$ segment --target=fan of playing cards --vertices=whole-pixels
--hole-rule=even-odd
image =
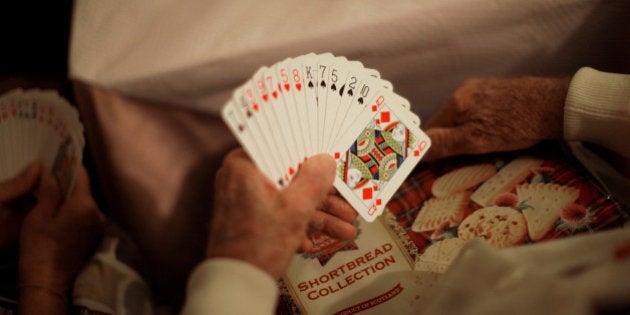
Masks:
[[[339,192],[357,211],[366,221],[371,222],[384,211],[385,205],[429,148],[430,140],[419,127],[421,121],[411,110],[407,100],[393,92],[392,84],[382,79],[376,70],[366,68],[359,62],[325,53],[320,55],[310,54],[284,60],[273,65],[259,69],[250,80],[237,89],[222,110],[222,117],[243,147],[260,169],[264,172],[280,187],[287,184],[308,157],[321,153],[327,153],[335,158],[337,165],[337,175],[334,185]]]
[[[35,160],[40,160],[52,173],[55,177],[63,194],[67,195],[74,183],[82,158],[82,153],[85,142],[83,135],[83,127],[79,120],[78,112],[65,99],[58,95],[56,91],[34,89],[28,90],[16,89],[6,93],[0,97],[0,183],[16,176]]]

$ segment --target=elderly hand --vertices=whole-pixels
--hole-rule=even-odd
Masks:
[[[35,188],[39,180],[42,168],[40,162],[34,162],[25,170],[19,175],[11,179],[0,184],[0,251],[16,241],[18,236],[21,225],[27,209],[22,209],[18,203],[19,199]]]
[[[335,172],[334,160],[328,156],[320,155],[309,158],[292,181],[286,188],[279,190],[256,167],[243,150],[238,149],[231,152],[225,159],[216,177],[215,205],[207,250],[208,257],[224,257],[237,259],[251,263],[276,278],[280,277],[286,270],[293,254],[299,249],[304,238],[310,221],[312,226],[326,230],[335,230],[336,224],[342,224],[343,220],[326,223],[331,213],[349,217],[348,208],[340,203],[338,196],[328,194],[331,190]],[[328,209],[329,213],[315,211],[319,209]]]
[[[569,84],[569,79],[527,77],[511,79],[485,78],[475,78],[465,81],[454,93],[446,106],[428,122],[426,132],[432,141],[432,146],[424,159],[429,160],[463,154],[476,154],[523,149],[532,146],[545,139],[560,139],[563,134],[564,103]]]
[[[350,204],[333,188],[323,202],[312,215],[309,224],[309,231],[320,231],[335,239],[344,240],[350,240],[357,236],[357,228],[352,223],[359,215]],[[303,239],[300,250],[306,252],[314,246],[310,236]]]
[[[37,193],[37,204],[24,219],[20,235],[19,283],[21,295],[27,295],[31,289],[42,289],[62,295],[66,295],[74,279],[87,258],[92,246],[102,232],[105,220],[91,195],[88,176],[85,169],[81,168],[78,174],[75,186],[72,192],[64,203],[60,205],[61,197],[58,186],[49,171],[43,170],[40,184]]]

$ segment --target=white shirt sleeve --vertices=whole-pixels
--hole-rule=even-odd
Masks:
[[[564,131],[565,140],[592,142],[604,146],[617,152],[626,157],[630,157],[630,142],[627,138],[630,134],[630,75],[603,72],[587,67],[583,67],[575,74],[570,84],[565,104]]]
[[[181,315],[206,314],[275,314],[276,304],[279,292],[276,280],[258,268],[248,263],[233,259],[221,258],[213,258],[205,261],[197,266],[191,275],[188,281],[186,299]]]

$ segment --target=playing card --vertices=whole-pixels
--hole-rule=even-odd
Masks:
[[[240,114],[238,117],[244,117],[245,123],[252,132],[252,140],[260,147],[260,151],[265,153],[263,158],[267,159],[267,165],[271,167],[275,170],[272,174],[268,174],[271,180],[280,186],[284,186],[287,182],[284,177],[284,168],[278,142],[277,142],[272,134],[271,128],[269,122],[266,117],[269,115],[269,104],[263,104],[255,91],[255,85],[253,81],[249,81],[234,92],[235,106]],[[249,143],[241,143],[244,147],[249,145]]]
[[[274,183],[279,189],[281,186],[281,177],[278,168],[274,166],[273,162],[269,162],[272,160],[265,158],[269,155],[264,150],[265,146],[255,138],[255,135],[247,124],[246,120],[239,111],[236,104],[237,101],[233,99],[228,102],[222,109],[222,117],[231,131],[237,138],[237,140],[241,143],[243,148],[253,160],[257,167],[263,171]]]
[[[276,81],[278,81],[278,88],[279,94],[278,101],[282,106],[284,113],[282,114],[287,121],[286,125],[288,128],[285,132],[289,133],[288,137],[292,140],[295,146],[293,154],[295,159],[294,158],[293,165],[297,164],[298,168],[307,157],[306,141],[304,135],[303,128],[308,128],[307,124],[302,125],[303,121],[297,108],[290,77],[290,65],[292,60],[288,58],[274,66],[276,77]]]
[[[324,132],[326,124],[326,111],[328,95],[328,90],[331,85],[329,73],[331,72],[331,65],[334,64],[335,58],[330,54],[324,54],[318,56],[316,61],[317,65],[317,92],[316,96],[317,108],[317,124],[318,128],[317,135],[317,152],[324,152],[325,148],[324,147],[325,143]]]
[[[389,81],[384,80],[370,76],[351,75],[349,77],[348,90],[342,100],[342,104],[340,105],[341,111],[338,115],[343,116],[343,123],[338,125],[338,129],[334,132],[332,144],[338,143],[339,138],[342,135],[346,135],[351,127],[355,124],[355,120],[368,104],[368,100],[372,98],[375,93],[382,91],[392,91],[393,87]],[[330,151],[332,148],[328,146],[327,150]]]
[[[54,91],[33,89],[29,90],[17,89],[4,94],[0,99],[0,182],[15,176],[35,160],[40,160],[55,178],[63,196],[67,196],[71,191],[82,160],[82,152],[85,142],[83,135],[83,127],[79,120],[78,111]]]
[[[319,152],[319,133],[318,120],[319,112],[318,108],[319,104],[318,97],[318,72],[317,55],[309,55],[303,61],[303,75],[305,78],[306,84],[306,88],[305,92],[306,98],[307,111],[309,119],[311,143],[312,147],[311,151],[315,153]]]
[[[317,127],[309,121],[309,104],[306,98],[306,85],[303,64],[305,59],[314,57],[314,54],[310,54],[289,60],[287,68],[290,84],[291,92],[293,99],[293,106],[297,112],[302,141],[304,146],[304,152],[307,157],[311,156],[317,152],[313,144],[316,134],[310,131]]]
[[[292,125],[292,121],[288,114],[288,110],[286,106],[280,89],[279,82],[276,72],[277,64],[263,70],[262,77],[257,79],[256,83],[259,87],[259,91],[266,90],[269,94],[268,100],[271,111],[270,117],[276,133],[283,145],[281,148],[287,153],[282,155],[285,157],[283,164],[286,170],[286,180],[290,181],[297,171],[299,163],[302,161],[298,151],[299,146],[293,131],[296,129]],[[265,86],[262,88],[259,86]]]
[[[233,97],[224,107],[222,113],[223,119],[254,162],[280,189],[288,184],[307,158],[317,153],[328,153],[334,157],[337,165],[337,174],[334,185],[339,192],[366,221],[370,222],[383,212],[385,206],[395,192],[429,148],[430,140],[420,128],[420,118],[410,110],[410,102],[394,92],[390,82],[381,78],[377,70],[364,67],[362,63],[328,53],[322,54],[311,53],[293,58],[287,58],[273,65],[261,67],[244,85],[235,90]]]
[[[430,145],[430,140],[417,126],[409,112],[398,103],[390,91],[386,93],[377,93],[373,99],[355,121],[356,125],[352,126],[346,135],[339,140],[339,146],[332,152],[337,164],[337,176],[335,180],[335,187],[358,212],[366,221],[371,222],[380,214],[393,194],[426,152]],[[350,140],[351,144],[347,145],[348,139],[352,139],[352,134],[356,140]]]

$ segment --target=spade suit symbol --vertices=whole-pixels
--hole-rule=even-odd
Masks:
[[[309,88],[313,88],[314,86],[312,82],[313,81],[309,81],[308,86]]]
[[[363,97],[360,97],[358,100],[359,104],[363,104]]]
[[[349,91],[347,92],[349,96],[353,96],[353,89],[349,89],[351,90],[347,90]]]
[[[326,85],[325,81],[321,81],[321,82],[320,86],[324,88],[326,87]]]
[[[333,83],[331,87],[332,90],[335,91],[336,91],[336,85]]]
[[[252,116],[252,112],[249,110],[247,110],[246,114],[248,118]]]
[[[240,132],[244,131],[245,127],[242,125],[238,125],[238,129]]]

